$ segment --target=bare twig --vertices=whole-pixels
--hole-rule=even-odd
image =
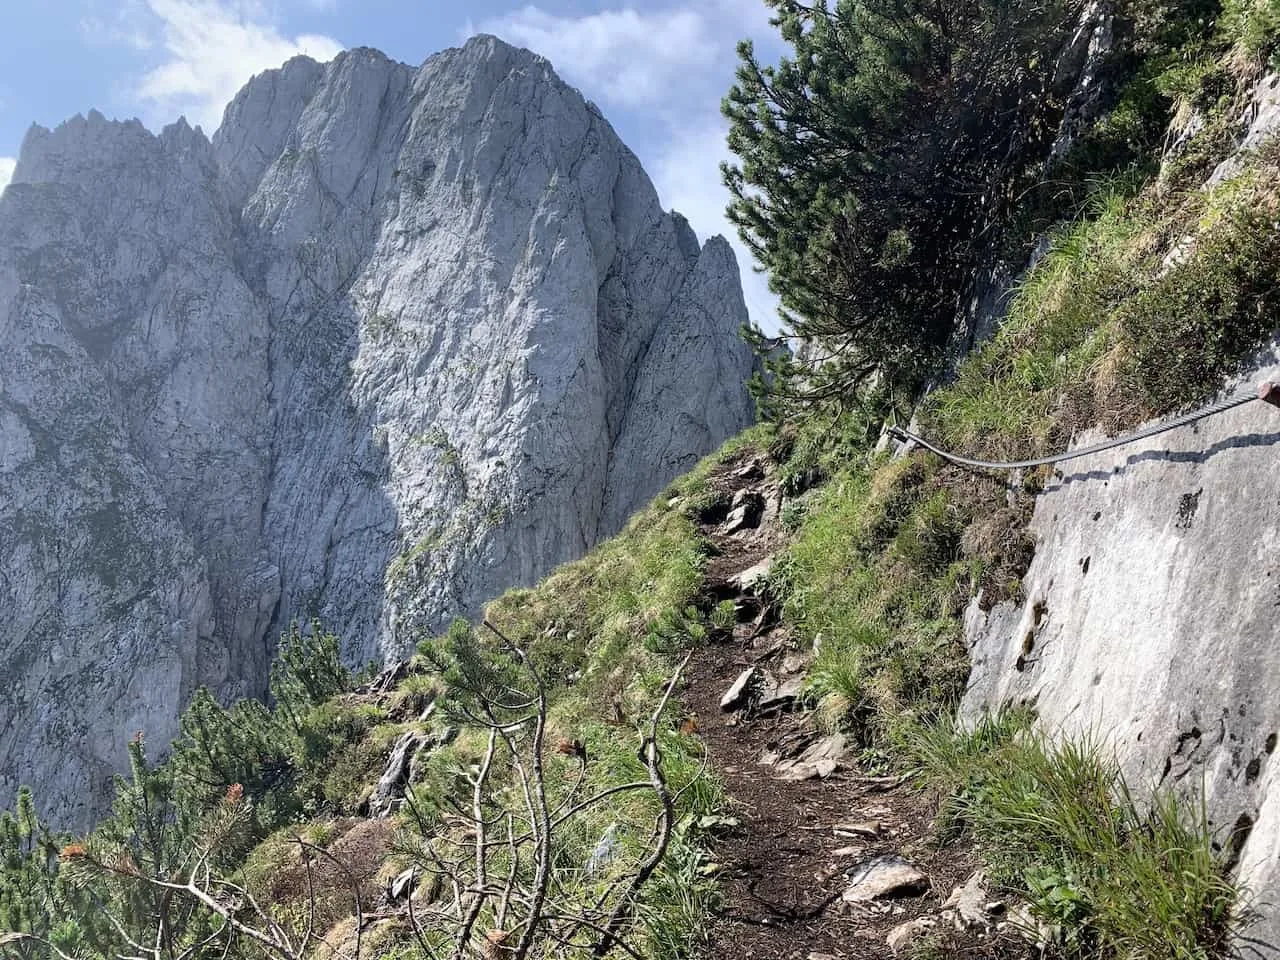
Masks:
[[[658,742],[659,720],[692,653],[686,655],[670,679],[660,701],[651,718],[648,734],[642,743],[640,757],[649,771],[651,783],[662,808],[658,823],[658,837],[657,842],[634,876],[629,887],[619,900],[605,927],[605,933],[594,949],[593,956],[597,958],[606,956],[618,942],[618,933],[630,915],[640,889],[661,864],[670,841],[674,818],[674,800],[668,788],[661,765],[661,754]]]
[[[355,960],[360,960],[362,932],[364,924],[363,909],[359,883],[351,872],[347,865],[328,851],[319,846],[303,840],[299,837],[294,839],[304,848],[310,850],[334,864],[347,880],[354,899],[356,918],[356,935]]]
[[[588,779],[588,755],[575,740],[573,750],[560,750],[579,759],[573,782],[554,790],[548,785],[546,764],[549,700],[546,684],[530,652],[488,620],[482,625],[498,639],[503,654],[528,682],[522,691],[505,668],[491,672],[469,650],[458,653],[465,699],[457,705],[458,715],[488,731],[487,746],[476,772],[471,775],[470,809],[443,799],[456,815],[426,817],[414,803],[410,812],[427,843],[408,854],[452,888],[453,901],[441,900],[424,912],[409,895],[409,922],[424,956],[436,960],[427,935],[452,930],[451,960],[472,960],[478,954],[490,960],[529,960],[534,956],[564,956],[573,949],[601,957],[617,950],[636,960],[641,955],[623,939],[627,926],[634,920],[641,889],[664,861],[673,835],[677,799],[668,786],[660,743],[663,718],[688,661],[687,656],[666,682],[655,710],[642,730],[638,754],[647,778],[605,788],[583,798]],[[608,801],[631,792],[653,793],[659,807],[640,861],[616,868],[600,896],[580,891],[552,868],[557,835],[569,822]],[[508,773],[501,789],[496,782],[500,768]],[[497,869],[493,858],[505,856],[505,862]]]
[[[487,847],[484,826],[483,808],[484,792],[492,765],[498,736],[497,728],[490,727],[486,752],[473,786],[473,811],[476,825],[475,854],[476,887],[466,914],[457,932],[454,958],[461,960],[465,955],[475,923],[479,916],[485,900],[483,889],[487,883]]]

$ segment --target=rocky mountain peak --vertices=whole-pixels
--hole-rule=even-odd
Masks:
[[[134,730],[160,743],[174,736],[179,708],[200,683],[227,697],[261,694],[274,637],[292,621],[317,617],[342,636],[351,662],[387,659],[511,585],[529,582],[618,529],[633,510],[752,417],[745,386],[753,361],[736,333],[746,318],[736,262],[722,239],[701,247],[685,219],[663,210],[650,180],[598,111],[556,76],[548,61],[485,36],[411,67],[360,48],[322,65],[301,56],[253,78],[229,105],[212,141],[182,120],[154,136],[137,122],[110,122],[95,112],[27,135],[12,186],[0,202],[0,606],[13,613],[0,628],[12,699],[0,704],[0,795],[31,782],[57,820],[81,823],[94,809]]]

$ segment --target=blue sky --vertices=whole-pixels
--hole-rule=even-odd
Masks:
[[[727,156],[719,104],[732,79],[737,41],[750,36],[762,54],[774,59],[781,48],[762,0],[546,0],[534,4],[503,0],[452,3],[433,0],[6,0],[0,42],[0,189],[9,181],[25,130],[34,122],[49,126],[93,108],[115,118],[138,117],[155,131],[182,115],[212,134],[225,104],[251,75],[303,52],[325,61],[347,46],[372,46],[413,65],[477,32],[493,33],[549,57],[560,75],[597,103],[646,167],[666,205],[687,215],[702,238],[720,232],[735,242],[752,319],[774,330],[774,301],[723,216],[726,194],[719,181],[718,163]]]

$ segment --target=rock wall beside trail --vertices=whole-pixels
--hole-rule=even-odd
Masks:
[[[1115,749],[1128,783],[1141,793],[1157,787],[1204,793],[1217,840],[1229,849],[1265,917],[1253,933],[1280,944],[1280,758],[1274,757],[1280,726],[1280,554],[1280,410],[1259,401],[1155,438],[1063,464],[1037,502],[1030,528],[1038,546],[1024,583],[1024,603],[1003,603],[985,614],[975,602],[967,614],[967,632],[973,668],[961,713],[969,720],[1008,703],[1032,703],[1043,727],[1057,735],[1090,738]],[[1234,390],[1251,391],[1255,381],[1280,378],[1280,365],[1267,365]]]
[[[1129,786],[1141,793],[1162,787],[1204,799],[1215,835],[1246,886],[1258,915],[1245,932],[1262,956],[1280,956],[1280,767],[1274,755],[1280,728],[1280,516],[1280,409],[1257,401],[1152,439],[1062,464],[1037,502],[1029,529],[1037,545],[1020,604],[1004,603],[985,613],[976,601],[967,612],[966,628],[973,668],[961,713],[969,721],[1008,703],[1033,703],[1042,726],[1051,733],[1093,739],[1114,748]],[[1280,127],[1275,73],[1258,80],[1238,124],[1237,149],[1217,167],[1210,184],[1242,171],[1249,152],[1263,145]],[[1228,386],[1223,396],[1254,391],[1262,380],[1280,380],[1280,350],[1273,345],[1249,375]],[[1169,137],[1173,154],[1200,123],[1193,115],[1181,137]],[[1099,438],[1079,437],[1080,447]]]
[[[351,663],[388,659],[512,585],[527,584],[616,531],[631,512],[751,419],[751,355],[738,333],[747,318],[736,262],[723,239],[701,245],[683,218],[663,210],[648,177],[599,112],[536,55],[482,36],[413,68],[360,48],[322,65],[301,57],[253,79],[229,106],[213,140],[179,121],[159,135],[94,114],[28,133],[12,183],[0,196],[0,610],[0,658],[7,695],[0,699],[0,805],[25,781],[55,823],[83,825],[99,807],[134,731],[167,744],[188,695],[202,683],[228,698],[262,693],[274,639],[292,620],[316,617],[341,636]]]

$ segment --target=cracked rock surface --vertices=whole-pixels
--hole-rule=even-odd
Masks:
[[[617,530],[633,510],[751,419],[749,352],[737,334],[746,317],[736,261],[723,238],[701,245],[683,218],[664,211],[647,176],[595,107],[558,79],[545,59],[482,36],[413,68],[358,48],[323,66],[303,57],[254,78],[231,103],[213,139],[179,121],[156,137],[136,122],[109,122],[97,113],[28,133],[12,184],[0,196],[0,610],[0,658],[7,695],[0,699],[0,803],[29,782],[54,823],[83,826],[100,808],[135,730],[158,746],[175,736],[180,708],[201,683],[226,699],[263,693],[274,637],[292,621],[316,617],[343,638],[349,662],[391,661],[456,615],[471,615],[505,587],[529,583]]]
[[[1274,752],[1280,730],[1280,672],[1275,611],[1280,602],[1280,499],[1276,491],[1276,447],[1280,440],[1280,410],[1258,401],[1165,434],[1064,464],[1038,498],[1030,528],[1037,541],[1036,555],[1023,581],[1024,603],[1001,603],[985,612],[975,600],[965,623],[973,666],[961,713],[970,722],[1007,704],[1033,704],[1040,724],[1057,734],[1093,741],[1114,752],[1127,782],[1140,800],[1156,788],[1178,792],[1197,808],[1203,798],[1209,827],[1240,879],[1251,892],[1275,891],[1280,880],[1280,792]],[[1280,943],[1280,916],[1270,896],[1262,895],[1245,935]],[[1252,393],[1260,381],[1280,379],[1280,366],[1273,357],[1223,393]]]

